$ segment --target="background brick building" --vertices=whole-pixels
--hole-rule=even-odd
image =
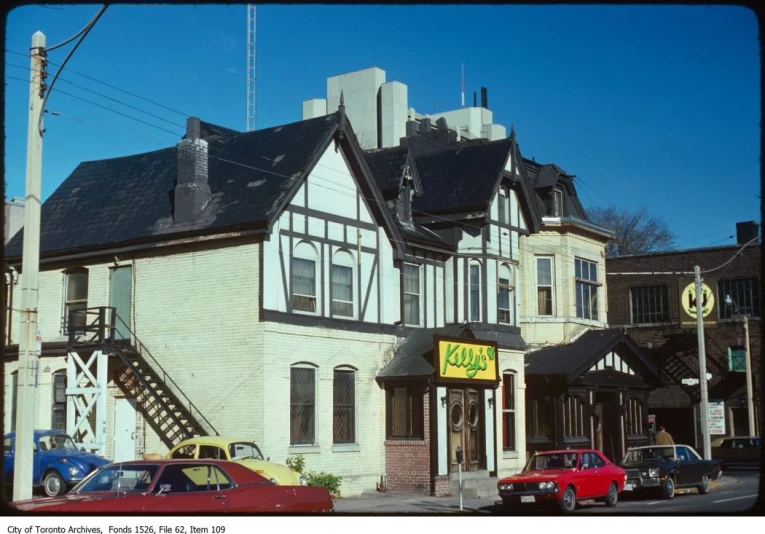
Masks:
[[[760,369],[761,324],[760,305],[761,249],[758,223],[737,223],[738,243],[734,245],[609,258],[606,263],[608,282],[608,317],[613,326],[623,326],[632,338],[639,343],[661,368],[664,387],[657,388],[648,398],[648,415],[655,415],[656,423],[666,426],[677,442],[700,444],[697,412],[693,406],[699,402],[699,386],[682,384],[683,378],[699,378],[697,330],[695,326],[681,326],[681,284],[694,281],[693,270],[697,264],[703,271],[724,267],[702,275],[705,283],[715,286],[716,309],[708,319],[714,319],[717,324],[705,327],[707,370],[712,376],[708,383],[709,400],[725,400],[727,435],[748,435],[745,375],[745,339],[743,316],[748,316],[756,427],[760,431],[759,412],[761,380]],[[733,305],[725,305],[726,295],[730,295]],[[756,239],[742,250],[742,245]]]

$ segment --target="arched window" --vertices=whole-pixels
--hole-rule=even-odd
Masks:
[[[70,314],[87,308],[88,286],[88,270],[83,268],[78,268],[69,270],[64,273],[64,306],[62,322],[63,327],[63,331],[65,335],[69,332],[68,326],[70,318]],[[84,313],[74,313],[74,327],[80,327],[85,326],[87,318]]]
[[[481,321],[481,265],[477,260],[472,260],[469,265],[469,292],[470,314],[470,321],[475,322]]]
[[[316,386],[317,367],[311,363],[300,362],[292,365],[290,369],[290,445],[315,445]]]
[[[339,250],[333,256],[331,270],[331,311],[333,316],[346,317],[354,318],[354,303],[353,264],[354,266],[353,256],[346,250]]]
[[[355,444],[355,389],[356,369],[349,366],[342,366],[334,369],[333,382],[333,444]]]
[[[56,371],[52,376],[52,416],[51,429],[56,430],[66,431],[67,416],[66,409],[66,370]]]
[[[498,281],[498,295],[497,299],[498,307],[498,323],[515,325],[515,304],[514,281],[514,275],[513,268],[510,264],[504,263],[499,266]]]
[[[317,300],[316,287],[317,271],[316,267],[317,263],[317,252],[315,247],[307,241],[300,241],[293,250],[292,267],[292,288],[291,301],[293,310],[297,311],[313,313],[317,313]]]

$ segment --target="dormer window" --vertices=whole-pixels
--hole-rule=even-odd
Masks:
[[[557,217],[563,217],[563,194],[562,190],[558,189],[553,189],[553,195],[552,216]]]
[[[413,192],[412,187],[413,181],[410,170],[408,166],[404,174],[402,187],[398,201],[398,214],[400,222],[411,223],[411,200]]]

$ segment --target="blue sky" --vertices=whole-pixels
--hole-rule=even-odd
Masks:
[[[466,102],[472,102],[472,92],[485,85],[496,123],[515,127],[523,154],[544,163],[553,162],[577,176],[577,188],[584,207],[613,205],[631,210],[643,205],[667,222],[677,237],[676,249],[735,243],[735,222],[760,219],[760,74],[757,21],[753,12],[738,6],[515,6],[467,5],[379,6],[270,5],[258,7],[257,49],[257,129],[300,120],[302,100],[326,97],[326,77],[376,65],[387,71],[387,78],[408,84],[410,106],[423,113],[460,107],[460,63],[465,62]],[[245,129],[246,6],[111,5],[66,66],[60,77],[81,87],[58,81],[46,107],[60,116],[45,115],[43,201],[82,162],[143,152],[174,145],[183,133],[186,114],[237,129]],[[28,92],[28,81],[28,59],[12,52],[26,53],[35,30],[45,33],[49,47],[78,32],[98,9],[97,5],[20,7],[9,13],[6,23],[5,164],[8,197],[24,195]],[[170,131],[157,129],[63,94],[58,89]],[[87,75],[165,106],[160,107],[75,74]],[[84,87],[148,112],[155,118],[89,92]],[[51,52],[48,59],[60,64],[71,45]]]

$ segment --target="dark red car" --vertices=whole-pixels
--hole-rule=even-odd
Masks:
[[[276,512],[333,512],[333,502],[328,490],[322,487],[279,486],[244,466],[234,462],[211,460],[158,460],[113,463],[97,469],[64,496],[34,499],[10,503],[16,508],[23,511],[47,512],[102,513],[116,512],[125,513],[200,513],[206,514]]]
[[[588,449],[579,450],[561,450],[540,452],[531,457],[523,472],[500,480],[498,484],[499,494],[505,506],[510,509],[517,509],[524,506],[541,505],[556,505],[565,513],[573,511],[578,500],[602,499],[608,507],[616,506],[618,499],[618,494],[623,490],[626,478],[625,471],[608,460],[599,451]]]

